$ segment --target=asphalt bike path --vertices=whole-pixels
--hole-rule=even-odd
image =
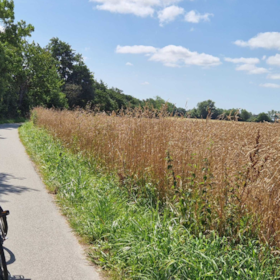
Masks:
[[[4,244],[6,258],[11,279],[40,280],[100,280],[102,279],[96,270],[87,260],[83,249],[67,223],[66,219],[61,215],[52,197],[47,191],[28,156],[18,136],[18,124],[7,124],[5,125],[0,125],[0,204],[4,210],[10,210],[10,214],[8,217],[8,227],[9,225],[8,238]]]

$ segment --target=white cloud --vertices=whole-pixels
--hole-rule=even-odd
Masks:
[[[162,6],[169,6],[169,5],[181,2],[183,0],[158,0],[159,5]],[[142,0],[135,0],[138,1],[144,1]]]
[[[91,49],[89,47],[85,47],[85,51],[89,51]]]
[[[276,80],[280,80],[280,74],[270,74],[270,76],[269,74],[267,78],[270,79]]]
[[[139,53],[150,55],[149,61],[153,61],[160,62],[169,67],[178,67],[191,65],[204,66],[202,67],[215,66],[221,64],[220,59],[211,55],[203,53],[192,52],[186,48],[181,46],[169,45],[162,48],[157,48],[149,46],[126,46],[122,47],[118,45],[116,51],[118,53],[141,54]]]
[[[211,66],[215,66],[220,64],[221,63],[219,58],[203,53],[200,54],[196,52],[193,52],[181,46],[179,46],[170,45],[158,50],[156,53],[151,56],[149,60],[154,61],[162,62],[165,66],[174,67],[185,65]]]
[[[116,51],[117,53],[130,54],[152,53],[154,53],[158,50],[154,47],[150,46],[137,45],[131,46],[120,46],[118,45],[116,49]]]
[[[268,70],[266,68],[258,67],[255,65],[261,62],[260,61],[258,58],[246,58],[240,57],[242,58],[226,58],[224,59],[225,61],[237,64],[243,64],[236,67],[237,72],[238,71],[244,71],[250,74],[263,74],[268,72]]]
[[[130,14],[134,14],[134,15],[142,17],[153,16],[154,12],[157,7],[162,7],[170,5],[176,3],[180,2],[180,0],[90,0],[90,2],[98,3],[100,4],[96,6],[97,9],[102,10],[108,11],[113,13]]]
[[[278,84],[270,83],[266,83],[264,84],[260,84],[261,87],[272,88],[280,88],[280,85]]]
[[[150,83],[146,81],[147,82],[143,82],[142,85],[149,85]]]
[[[192,32],[196,29],[192,28],[191,27],[190,32]]]
[[[168,23],[175,20],[176,17],[184,13],[184,9],[174,5],[167,7],[162,10],[158,12],[158,17],[160,21],[161,27],[164,23]]]
[[[262,58],[262,60],[266,60],[266,56],[267,57],[265,54]]]
[[[204,15],[198,13],[193,10],[189,12],[185,15],[185,21],[193,23],[199,23],[201,21],[210,21],[210,17],[214,15],[210,13],[202,14]]]
[[[133,64],[129,62],[128,63],[127,61],[126,66],[133,66]]]
[[[100,10],[104,10],[109,11],[114,13],[131,14],[133,14],[142,17],[152,16],[154,14],[154,10],[152,7],[148,6],[142,6],[136,3],[129,3],[129,1],[122,4],[117,3],[117,4],[110,3],[110,0],[109,3],[105,3],[101,5],[97,5],[96,8]]]
[[[85,56],[82,57],[83,59],[85,63],[88,59],[89,61],[89,58]]]
[[[237,45],[243,47],[257,48],[274,49],[279,49],[280,51],[280,33],[278,32],[266,32],[264,33],[260,33],[256,36],[252,38],[247,41],[238,40],[234,42]]]
[[[0,33],[4,33],[5,31],[5,27],[1,25],[0,26]]]
[[[275,65],[280,66],[280,54],[276,54],[275,56],[271,56],[267,59],[266,63],[267,61],[267,64],[271,65]]]
[[[244,64],[242,65],[237,67],[236,70],[239,71],[245,71],[249,73],[250,74],[263,74],[268,72],[268,70],[264,68],[258,67],[257,67],[253,64]]]
[[[231,62],[236,64],[240,63],[245,64],[257,64],[261,61],[257,58],[246,58],[240,57],[242,58],[225,58],[224,60],[228,62]]]

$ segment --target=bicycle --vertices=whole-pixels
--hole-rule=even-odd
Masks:
[[[6,261],[3,246],[3,244],[6,239],[6,238],[8,231],[7,215],[9,215],[9,211],[3,211],[3,210],[0,205],[0,279],[3,280],[8,280],[8,273]]]

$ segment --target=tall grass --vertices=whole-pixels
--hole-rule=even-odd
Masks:
[[[86,157],[97,159],[100,167],[110,172],[116,172],[123,186],[127,188],[133,197],[153,195],[156,204],[159,201],[170,209],[176,217],[179,217],[181,224],[188,227],[192,232],[207,234],[214,230],[221,236],[230,236],[234,242],[239,242],[241,236],[257,236],[260,240],[273,246],[279,246],[280,214],[279,202],[280,188],[280,124],[258,123],[219,122],[187,120],[182,118],[170,118],[163,112],[130,110],[109,116],[105,114],[81,111],[59,111],[36,108],[33,113],[33,119],[36,125],[46,129],[74,152],[82,152]]]
[[[78,153],[71,153],[58,139],[53,137],[45,130],[34,126],[30,123],[26,123],[20,129],[20,136],[30,155],[41,172],[44,181],[51,191],[56,192],[56,199],[76,232],[83,237],[89,246],[89,253],[92,260],[104,269],[109,270],[113,279],[158,280],[208,279],[235,280],[280,279],[279,257],[273,256],[266,246],[262,246],[257,240],[242,238],[238,244],[234,244],[225,237],[220,237],[214,232],[205,235],[201,233],[197,235],[191,234],[188,228],[181,224],[179,217],[174,217],[167,206],[164,210],[155,207],[149,199],[137,196],[132,199],[130,189],[118,187],[117,176],[101,173],[95,164]]]

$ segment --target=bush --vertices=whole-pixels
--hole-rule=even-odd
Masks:
[[[264,121],[268,122],[272,122],[271,118],[265,113],[261,113],[256,117],[255,121],[258,122],[264,122]]]

